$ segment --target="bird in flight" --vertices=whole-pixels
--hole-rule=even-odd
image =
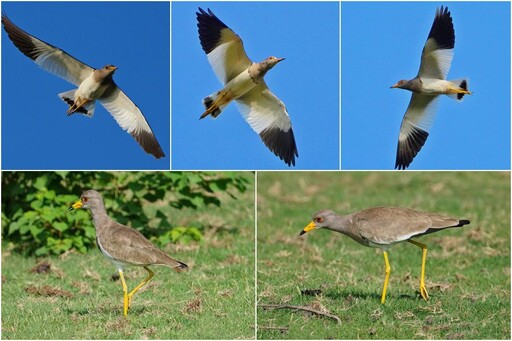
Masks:
[[[406,169],[423,146],[429,134],[428,132],[434,117],[439,95],[447,95],[459,101],[467,94],[472,94],[468,89],[468,79],[450,80],[445,80],[451,65],[455,40],[455,36],[451,14],[445,6],[437,9],[433,24],[422,52],[420,68],[417,76],[410,80],[402,80],[390,87],[408,90],[413,93],[407,110],[403,118],[400,130],[396,158],[395,169]]]
[[[284,59],[271,56],[259,63],[253,63],[246,54],[242,41],[239,36],[219,19],[214,14],[209,8],[207,12],[200,8],[198,13],[196,11],[200,43],[217,77],[224,87],[220,90],[204,98],[203,103],[205,110],[200,119],[210,115],[215,119],[231,101],[235,101],[240,111],[245,119],[269,149],[289,166],[295,166],[295,157],[299,157],[290,118],[283,102],[272,93],[263,79],[267,72]]]
[[[66,114],[79,113],[89,117],[93,117],[96,100],[100,102],[122,128],[128,132],[140,145],[144,150],[158,159],[164,157],[165,155],[149,125],[141,111],[121,89],[114,83],[113,76],[118,67],[111,65],[107,65],[100,69],[95,69],[80,61],[64,51],[29,34],[14,24],[6,15],[2,14],[2,24],[9,38],[19,50],[43,69],[79,87],[57,95],[70,106]]]

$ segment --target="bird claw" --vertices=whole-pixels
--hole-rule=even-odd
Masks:
[[[427,300],[428,302],[429,296],[427,290],[424,284],[423,284],[421,285],[420,286],[420,294],[426,302]]]

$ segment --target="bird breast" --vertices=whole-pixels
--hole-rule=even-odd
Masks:
[[[89,100],[93,100],[101,97],[107,88],[109,84],[103,84],[97,81],[94,76],[94,71],[90,76],[83,80],[75,94],[75,98],[84,98]]]
[[[251,90],[257,85],[258,81],[252,78],[250,74],[249,69],[247,69],[231,80],[225,85],[224,90],[230,93],[232,98],[236,99],[242,96]]]
[[[421,78],[422,84],[422,93],[426,94],[437,95],[445,94],[447,90],[451,85],[449,81],[438,79]]]

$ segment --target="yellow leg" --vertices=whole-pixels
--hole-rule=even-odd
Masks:
[[[127,291],[127,286],[124,278],[123,271],[120,269],[118,269],[118,270],[123,288],[124,298],[124,307],[123,312],[124,310],[124,316],[127,316],[129,305],[129,300]]]
[[[425,279],[424,281],[425,275],[425,270],[427,254],[427,246],[421,243],[417,242],[413,240],[409,240],[407,241],[411,243],[422,248],[422,263],[420,279],[420,293],[424,300],[427,301],[429,297],[425,284]]]
[[[72,106],[71,105],[66,114],[70,115],[72,114],[82,106],[89,100],[82,98],[78,97],[74,102]]]
[[[384,258],[386,267],[385,272],[386,273],[383,290],[382,293],[381,303],[384,304],[386,299],[387,285],[388,285],[391,269],[388,259],[387,251],[383,251]]]
[[[149,268],[144,266],[144,269],[148,272],[148,276],[136,287],[128,294],[128,308],[130,304],[131,303],[131,299],[136,292],[150,281],[154,275],[154,274]]]

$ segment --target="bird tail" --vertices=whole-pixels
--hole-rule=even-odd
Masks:
[[[222,91],[219,91],[215,93],[208,96],[204,98],[202,102],[204,106],[206,111],[201,115],[200,119],[202,119],[207,116],[210,115],[214,118],[216,118],[223,110],[229,103],[229,102],[225,103],[227,102],[222,103],[225,96],[220,96],[221,92]]]
[[[458,79],[456,80],[451,80],[450,83],[452,83],[454,90],[453,92],[449,94],[450,97],[457,100],[462,100],[465,95],[468,94],[472,94],[468,89],[468,82],[470,82],[466,79]]]
[[[94,112],[95,108],[95,101],[88,101],[83,104],[77,108],[74,108],[75,104],[75,94],[78,89],[74,89],[69,91],[58,94],[59,97],[70,106],[70,110],[68,111],[68,115],[75,113],[80,113],[88,117],[93,117]]]

